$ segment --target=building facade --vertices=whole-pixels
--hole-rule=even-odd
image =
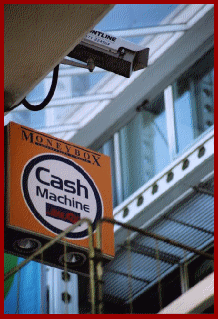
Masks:
[[[150,48],[149,64],[147,69],[135,73],[132,78],[127,79],[111,74],[106,74],[98,69],[91,75],[84,74],[84,70],[77,70],[66,67],[61,68],[58,87],[51,105],[37,115],[30,113],[21,106],[21,110],[11,112],[7,117],[6,122],[13,120],[110,156],[111,160],[114,219],[180,243],[181,245],[213,254],[214,238],[214,83],[214,4],[184,4],[177,5],[117,5],[100,23],[96,28],[109,31],[116,36],[124,36],[128,39]],[[213,273],[213,262],[193,252],[135,233],[131,233],[116,224],[114,228],[115,234],[116,255],[114,259],[104,270],[104,305],[105,313],[158,313],[190,291],[197,284],[204,283]],[[68,283],[73,292],[67,310],[71,313],[88,313],[90,309],[88,292],[89,288],[88,279],[78,275],[72,276]],[[49,292],[47,313],[64,313],[66,306],[61,296],[65,283],[61,278],[61,272],[50,268],[46,286]],[[181,312],[213,313],[213,292],[206,301],[199,299],[191,309],[180,309]],[[42,99],[49,87],[50,74],[30,98],[37,100],[39,94]],[[111,20],[116,19],[116,15],[123,24],[112,29]],[[146,20],[146,11],[153,17],[153,24]],[[138,23],[133,18],[133,12],[139,19]],[[54,277],[57,284],[54,288]]]

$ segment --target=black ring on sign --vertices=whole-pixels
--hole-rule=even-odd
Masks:
[[[79,172],[87,181],[93,190],[97,206],[97,210],[95,219],[93,223],[92,222],[93,232],[95,230],[97,222],[102,216],[102,203],[99,194],[95,185],[91,179],[85,171],[71,160],[54,154],[46,154],[33,158],[27,165],[24,170],[22,180],[22,185],[24,197],[28,206],[31,210],[35,217],[47,228],[56,234],[60,234],[63,230],[56,228],[58,227],[53,226],[49,223],[39,214],[32,201],[29,194],[28,187],[28,178],[30,173],[34,166],[43,161],[47,160],[51,160],[51,159],[63,162],[71,166]],[[88,229],[78,233],[69,233],[65,236],[72,239],[78,239],[83,238],[88,236]]]

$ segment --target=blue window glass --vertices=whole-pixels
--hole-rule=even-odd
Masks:
[[[23,125],[36,129],[45,125],[45,111],[44,109],[40,111],[34,112],[27,109],[23,110],[20,106],[15,109],[15,110],[10,112],[9,114],[5,116],[4,121],[4,125],[6,125],[11,121],[13,121],[19,124]]]
[[[37,101],[41,99],[42,101],[45,97],[45,92],[44,85],[43,81],[39,83],[27,96],[27,100],[32,103],[32,102]]]
[[[202,134],[210,129],[214,124],[214,67],[213,69],[214,61],[214,51],[212,50],[201,59],[181,76],[173,85],[174,104],[176,129],[177,149],[178,153],[180,153],[188,147]]]
[[[91,74],[87,72],[88,73],[81,75],[75,75],[71,78],[72,84],[72,93],[71,95],[72,97],[77,96],[81,96],[85,94],[92,88],[104,77],[105,73],[95,73]]]
[[[137,114],[135,118],[128,124],[120,130],[120,142],[121,164],[122,169],[123,195],[124,199],[131,195],[135,191],[162,170],[170,162],[167,138],[166,117],[165,118],[164,98],[162,93],[149,107],[149,111],[145,110]]]
[[[118,30],[127,29],[140,28],[154,26],[158,25],[162,20],[179,6],[179,4],[116,4],[114,8],[104,17],[96,27],[96,29],[104,31],[111,30]]]
[[[7,125],[9,121],[13,121],[19,124],[31,127],[36,129],[45,125],[45,109],[44,109],[40,111],[34,112],[27,109],[22,106],[18,106],[15,110],[10,112],[4,119],[4,124]],[[35,104],[39,104],[44,100],[45,96],[44,81],[42,81],[28,94],[26,98],[28,102],[34,105]]]

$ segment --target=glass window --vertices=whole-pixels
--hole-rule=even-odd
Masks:
[[[103,78],[105,74],[103,73],[95,73],[89,74],[91,73],[85,73],[87,74],[79,75],[75,75],[71,78],[72,84],[72,96],[81,96],[87,93],[91,89]]]
[[[27,100],[31,103],[35,102],[33,101],[37,101],[41,100],[41,101],[46,97],[45,94],[45,90],[44,81],[41,81],[27,96]]]
[[[98,151],[98,152],[106,155],[110,157],[111,161],[111,166],[112,184],[112,189],[113,203],[113,207],[116,207],[119,203],[118,204],[117,194],[117,190],[115,176],[115,164],[114,151],[114,147],[113,138],[112,138],[106,142]]]
[[[116,4],[114,8],[104,17],[96,27],[97,30],[107,31],[108,30],[117,30],[138,28],[154,26],[158,25],[161,21],[179,6],[179,4]]]
[[[4,125],[6,125],[11,121],[13,121],[19,124],[31,127],[36,129],[39,127],[43,127],[45,124],[45,109],[35,112],[33,112],[29,110],[22,105],[19,106],[4,117]],[[26,98],[28,102],[34,105],[35,104],[39,104],[44,100],[45,96],[44,81],[42,81],[28,94]]]
[[[167,133],[165,112],[164,103],[164,97],[162,93],[149,107],[149,111],[144,110],[136,115],[136,117],[128,124],[120,130],[120,143],[121,163],[123,187],[123,195],[124,199],[131,195],[135,191],[163,169],[170,162],[167,138]]]
[[[176,132],[177,146],[177,152],[179,153],[189,146],[192,142],[211,127],[213,126],[214,122],[214,67],[213,69],[214,61],[214,50],[211,50],[200,60],[179,78],[173,85]]]
[[[12,121],[37,129],[57,125],[64,125],[66,121],[77,122],[81,121],[81,112],[75,112],[74,104],[69,105],[69,99],[82,96],[89,94],[95,94],[103,92],[114,92],[113,88],[108,81],[109,77],[114,75],[102,70],[97,70],[101,72],[95,72],[91,73],[86,70],[84,74],[78,68],[60,64],[60,67],[57,86],[50,105],[43,110],[34,113],[23,108],[22,106],[17,108],[5,117],[5,124]],[[158,25],[171,15],[174,11],[179,9],[180,4],[116,4],[112,10],[100,21],[96,28],[103,31],[111,31],[150,27]],[[28,101],[33,104],[38,104],[46,97],[51,85],[53,72],[50,72],[46,78],[31,92],[27,96]],[[96,112],[97,108],[100,109],[98,104],[92,107],[91,112],[89,106],[81,104],[77,107],[85,114]],[[128,40],[139,44],[145,37],[139,36],[137,37],[127,37]],[[62,100],[61,107],[56,104]],[[66,100],[66,105],[62,105],[65,98]],[[53,102],[57,106],[51,107]],[[120,80],[116,79],[123,83],[124,78]],[[75,73],[76,69],[78,69],[78,74]],[[101,87],[97,87],[99,83]],[[56,135],[54,132],[50,134]]]

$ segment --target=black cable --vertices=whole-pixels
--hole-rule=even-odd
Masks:
[[[58,64],[54,69],[53,74],[52,83],[50,89],[46,98],[38,105],[33,105],[29,103],[26,99],[26,98],[23,99],[19,105],[22,104],[28,109],[32,111],[39,111],[43,109],[51,100],[54,94],[56,87],[58,78],[59,66]]]

